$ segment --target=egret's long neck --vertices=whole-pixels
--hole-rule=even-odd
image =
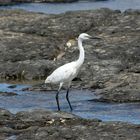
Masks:
[[[83,46],[82,45],[82,41],[79,37],[78,39],[78,44],[79,50],[80,52],[79,57],[77,61],[77,66],[79,67],[83,64],[85,55]]]

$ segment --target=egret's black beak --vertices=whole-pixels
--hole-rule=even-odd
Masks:
[[[99,37],[91,37],[93,36],[89,37],[89,39],[102,39]]]

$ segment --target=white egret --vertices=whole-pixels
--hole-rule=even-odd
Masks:
[[[91,36],[85,33],[83,33],[79,35],[78,40],[78,45],[80,53],[79,56],[78,60],[68,63],[62,66],[61,66],[54,71],[53,72],[50,76],[49,75],[45,81],[45,83],[58,84],[59,84],[59,86],[58,90],[56,94],[56,99],[58,110],[60,110],[59,99],[59,93],[64,83],[67,83],[68,87],[67,89],[66,98],[68,102],[70,108],[72,111],[72,107],[69,99],[69,90],[71,83],[71,82],[77,75],[84,61],[85,53],[84,54],[84,49],[82,45],[83,40],[92,39],[101,39],[96,37],[91,37]]]

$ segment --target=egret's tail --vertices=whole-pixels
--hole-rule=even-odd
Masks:
[[[48,76],[45,81],[45,85],[47,83],[51,83],[50,76]]]
[[[48,83],[49,83],[47,78],[46,77],[45,84]]]

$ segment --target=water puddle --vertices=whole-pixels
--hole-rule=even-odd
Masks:
[[[88,90],[73,90],[71,91],[70,92],[70,99],[74,110],[72,113],[84,118],[93,119],[91,118],[96,118],[100,119],[104,121],[119,121],[128,122],[136,124],[140,124],[140,103],[110,103],[96,102],[90,100],[98,98],[98,97],[94,95],[94,93]],[[57,108],[55,98],[55,91],[49,91],[45,92],[33,91],[35,92],[29,91],[21,91],[22,88],[29,87],[29,85],[15,85],[17,86],[3,83],[5,84],[0,84],[0,91],[9,92],[14,92],[18,94],[19,95],[11,96],[0,96],[0,108],[4,108],[12,112],[12,113],[16,113],[20,111],[24,111],[34,109],[38,109],[42,108],[48,110],[57,110]],[[65,91],[61,91],[60,96],[60,106],[63,111],[70,112],[70,110],[67,102],[65,98]]]

